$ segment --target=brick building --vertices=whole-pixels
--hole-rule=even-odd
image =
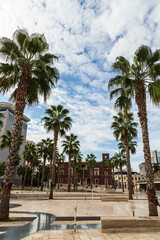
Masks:
[[[102,166],[102,162],[96,162],[96,165],[94,169],[93,168],[92,178],[92,182],[93,186],[99,186],[106,185],[111,186],[112,184],[112,173],[111,169],[109,169],[105,171]],[[81,162],[80,165],[81,165],[80,170],[77,175],[77,184],[83,186],[83,185],[85,186],[90,184],[90,172],[88,168],[87,170],[87,166],[86,162]],[[65,162],[61,164],[60,171],[60,184],[63,185],[63,186],[68,184],[68,169],[69,163],[67,162]],[[75,183],[74,182],[74,179],[73,166],[71,166],[71,184]],[[106,158],[109,159],[109,154],[107,153],[103,153],[102,156],[102,160]]]

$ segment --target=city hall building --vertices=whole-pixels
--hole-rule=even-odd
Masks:
[[[111,186],[112,184],[112,173],[111,169],[109,169],[105,170],[102,166],[102,162],[96,162],[95,168],[93,169],[92,174],[92,185],[96,187],[101,186]],[[91,170],[87,169],[87,163],[85,162],[81,162],[80,165],[80,169],[77,174],[77,185],[82,186],[89,186],[91,181],[90,176],[90,171]],[[65,162],[61,164],[60,171],[60,182],[61,186],[64,186],[68,184],[68,171],[69,163],[67,162]],[[75,183],[74,182],[74,176],[73,165],[71,165],[71,184]],[[109,154],[107,153],[103,153],[102,156],[102,160],[106,158],[109,159]]]

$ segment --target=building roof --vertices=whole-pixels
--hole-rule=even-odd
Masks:
[[[15,114],[15,106],[13,104],[6,102],[0,102],[0,110],[5,111],[5,110],[9,110],[11,113]],[[30,117],[29,119],[26,115],[23,115],[22,120],[26,121],[24,122],[29,122],[30,121]]]

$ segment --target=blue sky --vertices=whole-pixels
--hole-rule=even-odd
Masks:
[[[55,65],[58,69],[60,73],[60,79],[55,89],[53,89],[52,94],[45,105],[41,98],[39,105],[26,108],[25,114],[31,118],[31,122],[29,124],[27,138],[36,142],[36,143],[43,138],[52,137],[52,133],[47,134],[41,122],[45,109],[52,105],[62,104],[70,110],[70,115],[73,120],[71,132],[77,135],[81,143],[81,150],[85,158],[87,154],[94,153],[100,162],[103,153],[108,153],[112,156],[117,151],[117,143],[113,136],[111,128],[112,119],[116,112],[113,107],[114,101],[110,103],[107,87],[109,79],[115,75],[111,67],[117,56],[122,55],[131,61],[135,51],[140,45],[145,44],[149,46],[154,50],[160,47],[160,0],[136,0],[132,1],[124,0],[88,0],[84,1],[72,0],[48,0],[44,1],[40,0],[1,0],[0,9],[0,37],[7,37],[11,38],[13,33],[18,27],[27,30],[30,34],[37,32],[45,35],[47,40],[50,45],[50,52],[59,56],[59,62],[55,62]],[[160,149],[159,141],[160,131],[159,125],[160,113],[159,107],[152,106],[149,99],[148,102],[149,129],[151,150]],[[144,161],[142,140],[141,135],[141,129],[139,126],[137,139],[138,145],[137,150],[137,154],[131,157],[131,165],[134,170],[138,170],[138,164]],[[135,120],[139,123],[137,115],[137,107],[133,103],[133,109]],[[9,97],[10,93],[4,96],[0,94],[0,101],[7,101]],[[59,148],[61,149],[60,143],[61,139],[59,141]]]

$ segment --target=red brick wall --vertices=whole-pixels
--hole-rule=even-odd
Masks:
[[[105,176],[103,167],[102,166],[102,162],[96,162],[96,166],[94,167],[99,169],[99,175],[94,175],[94,171],[93,169],[92,180],[92,184],[95,185],[96,185],[96,178],[98,182],[97,186],[98,185],[105,185],[105,179],[107,179],[108,183],[108,185],[112,185],[112,173],[110,168],[107,172],[107,176]],[[61,166],[60,170],[63,171],[63,175],[60,175],[60,179],[63,179],[63,183],[66,184],[68,183],[68,162],[64,162]],[[84,172],[85,186],[87,183],[87,179],[91,178],[88,170],[84,170]],[[78,174],[77,178],[81,180],[82,183],[83,181],[83,172],[82,170],[80,174]],[[103,159],[107,157],[109,160],[109,154],[107,153],[103,153],[102,155],[102,159]],[[74,181],[74,177],[72,174],[71,176],[71,181],[72,185]],[[83,169],[83,166],[86,166],[86,162],[81,162],[81,165]]]

